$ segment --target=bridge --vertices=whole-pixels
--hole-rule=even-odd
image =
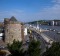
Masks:
[[[52,44],[55,40],[51,38],[42,32],[47,31],[49,31],[41,28],[40,29],[32,26],[27,26],[28,29],[32,31],[34,31],[40,35],[42,36],[42,37],[47,43]]]

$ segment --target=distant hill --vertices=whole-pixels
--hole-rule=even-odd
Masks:
[[[48,25],[48,22],[50,21],[46,20],[40,20],[36,21],[28,22],[28,24],[37,24],[38,21],[38,24],[44,25]]]

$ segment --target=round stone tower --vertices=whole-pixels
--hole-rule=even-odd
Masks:
[[[15,19],[16,18],[12,16],[10,19],[4,19],[4,25],[5,29],[4,27],[5,33],[4,31],[5,35],[4,33],[5,37],[5,43],[7,44],[8,43],[12,43],[14,39],[17,41],[24,41],[24,31],[23,24],[19,22]]]

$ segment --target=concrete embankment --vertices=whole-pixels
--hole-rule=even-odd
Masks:
[[[46,35],[42,33],[40,34],[45,41],[50,44],[52,44],[54,40],[49,37]]]
[[[49,31],[41,28],[40,29],[32,27],[29,27],[29,29],[34,31],[38,33],[38,34],[42,36],[42,37],[47,43],[52,44],[54,40],[42,32],[47,31]]]

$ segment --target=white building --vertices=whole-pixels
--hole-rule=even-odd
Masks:
[[[60,20],[53,20],[52,22],[51,20],[51,25],[54,26],[60,26]]]
[[[3,33],[0,33],[0,40],[2,40]]]
[[[27,28],[24,28],[24,34],[26,37],[27,33]]]

